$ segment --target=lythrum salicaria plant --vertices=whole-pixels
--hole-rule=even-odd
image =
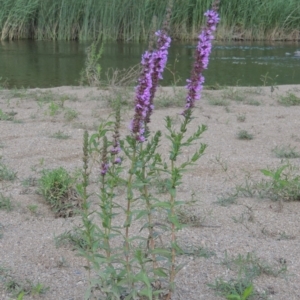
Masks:
[[[97,297],[104,299],[170,299],[174,291],[176,275],[180,269],[176,262],[176,256],[182,252],[176,233],[183,227],[175,211],[187,202],[177,200],[177,190],[188,167],[195,164],[204,152],[206,145],[200,143],[190,158],[184,159],[180,155],[185,147],[189,147],[199,140],[206,129],[204,125],[198,126],[193,135],[187,136],[187,127],[194,119],[192,115],[195,101],[199,100],[204,80],[202,73],[207,67],[212,46],[213,34],[220,19],[217,13],[218,1],[214,3],[213,8],[205,13],[207,20],[206,25],[199,36],[199,40],[195,53],[195,60],[191,74],[191,78],[187,80],[187,91],[186,104],[181,113],[181,123],[178,128],[173,126],[171,117],[166,117],[166,139],[162,140],[162,131],[150,134],[151,118],[154,108],[154,96],[165,67],[171,40],[168,34],[168,28],[171,6],[171,0],[163,28],[155,33],[156,43],[142,55],[142,69],[135,92],[134,116],[130,124],[130,134],[122,139],[119,133],[120,123],[120,106],[116,106],[115,121],[108,121],[100,125],[97,133],[88,138],[86,133],[84,140],[84,160],[83,182],[78,188],[84,200],[84,205],[82,234],[88,246],[80,252],[88,260],[89,286],[86,298]],[[98,208],[92,210],[87,190],[89,179],[88,163],[90,157],[98,157],[98,170],[100,186]],[[157,176],[163,176],[167,192],[167,197],[158,197],[151,187],[157,180]],[[169,144],[169,159],[165,160],[159,148],[160,143]],[[119,193],[120,185],[125,189],[126,193]]]

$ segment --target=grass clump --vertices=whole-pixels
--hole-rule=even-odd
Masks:
[[[18,174],[9,168],[4,164],[0,161],[0,181],[14,181],[16,179],[17,175]]]
[[[222,96],[227,99],[233,100],[237,102],[242,102],[245,98],[244,94],[242,90],[239,90],[233,87],[229,87],[231,88],[227,88],[222,92]]]
[[[299,158],[300,156],[300,152],[296,151],[296,147],[292,147],[289,145],[287,146],[279,146],[275,147],[272,151],[278,159],[279,158],[288,158],[286,159]]]
[[[229,105],[230,104],[229,101],[228,101],[224,99],[219,98],[215,98],[209,97],[208,102],[210,105],[217,106],[225,106],[225,107]]]
[[[244,130],[240,130],[237,134],[237,138],[240,140],[251,140],[253,139],[253,135],[248,132],[249,131]]]
[[[244,185],[239,185],[236,189],[236,194],[241,195],[245,197],[253,197],[266,198],[270,199],[274,201],[280,201],[280,203],[283,201],[300,201],[300,178],[299,169],[289,164],[285,164],[278,167],[274,169],[262,169],[261,172],[269,179],[264,179],[260,181],[252,181],[247,179]]]
[[[5,288],[14,298],[15,296],[17,300],[21,300],[26,296],[33,296],[34,298],[37,296],[41,296],[41,295],[46,293],[49,289],[49,287],[45,287],[42,283],[33,284],[31,281],[27,280],[24,282],[20,280],[18,280],[10,276],[11,277],[7,279],[5,283]]]
[[[237,200],[237,195],[235,194],[227,194],[229,195],[225,196],[218,197],[216,202],[215,203],[221,206],[225,207],[229,206],[233,204],[236,204]]]
[[[238,114],[236,117],[237,121],[240,122],[245,122],[246,120],[246,114]]]
[[[41,178],[38,181],[38,190],[41,195],[45,198],[46,202],[50,204],[51,209],[55,212],[55,217],[70,217],[77,213],[77,212],[81,207],[81,200],[77,193],[76,189],[74,187],[75,180],[71,176],[64,168],[61,167],[56,169],[50,170],[43,170]]]
[[[85,65],[82,71],[81,72],[80,84],[83,85],[94,86],[99,87],[101,84],[101,68],[100,61],[103,51],[103,42],[100,47],[99,49],[98,42],[96,41],[91,44],[86,50],[86,54]]]
[[[0,108],[0,121],[12,121],[14,119],[14,115],[10,114],[11,113],[7,113],[3,112]]]
[[[0,209],[2,210],[11,211],[12,209],[12,204],[10,198],[5,196],[1,193],[0,194]]]
[[[236,274],[237,274],[236,278],[232,278],[228,280],[221,278],[216,279],[214,283],[207,285],[216,291],[220,296],[226,297],[226,299],[236,300],[257,299],[267,299],[267,293],[260,293],[255,290],[253,281],[258,277],[264,275],[273,277],[277,277],[282,275],[286,273],[287,269],[286,264],[282,264],[274,266],[271,265],[267,262],[259,258],[253,253],[248,253],[244,255],[239,254],[238,256],[234,257],[229,257],[225,252],[225,258],[222,263],[225,266]]]
[[[69,246],[69,245],[76,249],[88,250],[88,245],[86,240],[82,232],[79,228],[75,228],[75,229],[65,232],[56,237],[55,238],[55,243],[56,247]]]
[[[251,282],[244,278],[238,279],[231,279],[228,281],[223,280],[225,279],[220,278],[215,280],[215,283],[207,285],[211,288],[216,291],[217,294],[224,297],[229,300],[240,300],[255,299],[256,296],[261,296],[257,293],[256,293]],[[258,298],[261,299],[265,299],[263,298]]]
[[[49,137],[59,139],[65,140],[70,138],[70,135],[67,134],[59,130],[59,131],[56,132]]]
[[[297,174],[297,170],[291,165],[287,164],[280,167],[274,170],[268,169],[264,169],[260,171],[271,180],[267,181],[262,181],[259,186],[261,190],[260,195],[267,197],[273,200],[288,201],[300,201],[300,175]]]
[[[79,114],[76,110],[72,109],[67,109],[64,115],[64,118],[69,122],[70,122],[77,118]]]
[[[288,106],[296,106],[300,105],[300,97],[297,96],[293,93],[289,92],[285,95],[280,97],[278,101],[281,105]]]

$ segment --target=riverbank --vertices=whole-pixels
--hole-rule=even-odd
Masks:
[[[221,282],[238,282],[241,273],[253,281],[254,289],[260,296],[275,300],[289,299],[296,300],[300,298],[300,218],[299,201],[271,200],[263,183],[270,180],[259,169],[275,170],[287,162],[284,156],[292,151],[295,155],[300,153],[300,85],[286,85],[273,89],[269,87],[228,88],[219,90],[204,90],[202,98],[197,104],[190,130],[202,123],[208,125],[208,130],[204,133],[202,141],[208,145],[205,155],[184,175],[183,184],[178,192],[180,199],[186,201],[193,196],[197,206],[184,208],[185,222],[190,224],[179,232],[179,243],[184,246],[185,253],[177,258],[185,267],[178,273],[176,291],[172,299],[207,300],[224,299],[206,284],[212,284],[221,291]],[[66,219],[56,218],[40,195],[36,193],[38,180],[42,170],[63,167],[72,172],[82,168],[82,141],[85,128],[91,134],[97,131],[98,126],[112,111],[112,105],[117,97],[122,103],[121,136],[128,134],[128,125],[133,115],[132,104],[133,100],[132,89],[100,90],[93,88],[71,87],[60,87],[49,89],[15,90],[0,90],[0,155],[1,159],[0,238],[0,299],[9,300],[19,287],[29,292],[23,299],[35,299],[32,290],[39,282],[44,289],[43,299],[51,300],[64,299],[82,300],[87,283],[86,264],[82,258],[78,257],[68,236],[81,221],[79,216]],[[175,125],[179,124],[185,96],[184,88],[160,88],[155,101],[155,108],[150,125],[150,131],[163,130],[165,116],[170,115]],[[90,189],[92,206],[96,208],[98,187],[99,165],[92,168]],[[299,174],[300,162],[299,158],[289,158],[289,165]],[[159,180],[152,192],[163,198],[163,190]],[[163,143],[159,149],[167,155],[167,143]],[[15,174],[14,180],[9,180],[8,174]],[[181,156],[191,155],[188,149]],[[122,187],[118,198],[122,201]],[[67,239],[59,239],[64,233]]]
[[[108,1],[104,0],[94,1],[79,0],[75,1],[69,0],[64,1],[60,0],[17,0],[2,0],[0,18],[0,40],[25,39],[52,40],[94,40],[100,37],[105,40],[146,41],[152,29],[153,18],[155,15],[157,27],[161,27],[165,17],[165,13],[168,0],[155,1],[145,0],[141,1],[131,0],[124,1],[120,0]],[[221,20],[216,37],[217,40],[268,40],[299,41],[300,9],[298,0],[267,0],[263,1],[245,0],[224,1],[220,2],[220,12]],[[171,28],[172,38],[180,40],[192,40],[196,39],[203,23],[203,13],[211,6],[211,1],[201,1],[191,0],[187,1],[175,1],[172,9]]]

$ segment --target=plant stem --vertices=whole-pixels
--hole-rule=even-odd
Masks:
[[[129,173],[129,177],[127,183],[127,199],[126,218],[124,227],[125,226],[126,227],[125,232],[125,250],[126,268],[128,276],[128,278],[130,278],[131,268],[129,261],[130,244],[129,243],[129,228],[131,224],[131,203],[133,198],[132,183],[133,176],[136,162],[136,158],[137,146],[136,144],[137,142],[134,138],[133,153],[131,163],[131,167]],[[132,285],[134,283],[128,282]]]

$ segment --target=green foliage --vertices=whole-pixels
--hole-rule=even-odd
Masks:
[[[59,131],[56,132],[49,137],[53,138],[60,139],[66,140],[64,139],[69,139],[70,137],[70,135],[66,134],[63,132],[59,130]]]
[[[286,265],[272,266],[267,262],[259,258],[253,253],[248,253],[244,255],[239,254],[238,256],[234,257],[229,257],[225,252],[225,258],[222,264],[232,271],[237,274],[237,278],[233,278],[226,281],[221,278],[216,279],[215,283],[207,285],[216,291],[220,295],[225,297],[229,300],[233,300],[262,299],[266,299],[266,293],[259,293],[255,290],[253,282],[257,277],[264,275],[268,276],[277,277],[285,273],[287,269]]]
[[[217,279],[214,284],[209,284],[209,286],[213,289],[217,291],[217,293],[229,300],[240,300],[255,299],[251,297],[254,293],[254,289],[252,284],[246,280],[245,279],[233,280],[225,281],[221,279]],[[264,298],[259,298],[262,299]]]
[[[16,178],[17,173],[13,171],[0,161],[0,181],[14,181]]]
[[[7,113],[3,112],[0,108],[0,121],[12,121],[14,118],[14,114],[12,113]]]
[[[161,26],[164,20],[164,13],[168,0],[155,1],[117,0],[108,1],[104,0],[93,1],[79,0],[50,0],[1,0],[0,29],[1,39],[23,39],[27,38],[54,40],[96,40],[101,37],[112,40],[136,40],[147,40],[150,32],[153,16],[157,16],[157,25]],[[220,6],[221,23],[219,37],[225,38],[262,39],[297,39],[299,31],[299,19],[298,0],[267,0],[263,1],[257,0],[234,0],[230,1],[221,1]],[[203,14],[211,4],[211,0],[199,1],[192,0],[188,2],[179,0],[174,0],[171,24],[173,38],[180,39],[194,39],[203,23]]]
[[[79,114],[76,110],[72,109],[66,109],[66,111],[64,115],[64,117],[68,122],[72,121],[77,118]]]
[[[290,92],[289,92],[285,95],[280,97],[278,101],[281,105],[288,106],[296,106],[300,105],[300,97],[296,96],[294,93]]]
[[[58,114],[61,108],[62,107],[55,102],[51,101],[48,107],[48,111],[45,113],[51,116],[54,116]]]
[[[241,140],[251,140],[253,139],[253,135],[249,133],[247,132],[249,131],[244,130],[240,130],[237,134],[237,138]]]
[[[236,116],[238,122],[245,122],[246,118],[246,115],[244,114],[238,114],[237,117]]]
[[[55,238],[55,243],[56,247],[66,246],[70,245],[74,248],[77,249],[86,250],[88,247],[87,242],[84,237],[81,230],[79,228],[75,228],[75,229],[65,232],[56,237]]]
[[[298,158],[300,157],[300,153],[294,149],[296,149],[296,147],[292,147],[289,145],[287,146],[277,146],[271,151],[277,156],[275,157],[281,158],[285,158],[289,159],[294,158]]]
[[[33,204],[29,204],[28,206],[27,204],[27,207],[30,212],[35,215],[37,213],[38,205]]]
[[[84,68],[81,72],[80,84],[82,85],[97,86],[99,87],[101,83],[101,68],[100,61],[103,51],[104,44],[102,42],[100,47],[98,50],[98,41],[96,41],[91,44],[86,50],[86,56]]]
[[[40,283],[34,284],[28,280],[24,281],[18,280],[15,278],[9,275],[5,276],[7,277],[5,281],[5,287],[6,291],[7,291],[18,300],[22,300],[25,296],[30,295],[34,297],[37,296],[41,295],[45,293],[49,290],[49,287],[45,287],[44,285]]]
[[[160,297],[164,294],[172,295],[175,284],[175,278],[179,268],[175,260],[178,255],[190,255],[200,257],[209,257],[213,255],[212,251],[197,247],[182,250],[177,241],[177,232],[184,226],[200,226],[202,221],[192,210],[182,206],[187,203],[177,199],[177,190],[187,169],[191,166],[195,165],[205,151],[206,145],[198,143],[203,133],[207,127],[203,125],[198,127],[194,133],[186,137],[187,127],[193,120],[191,110],[174,123],[170,117],[166,118],[167,141],[169,148],[169,159],[164,160],[159,150],[162,136],[162,132],[158,131],[152,135],[147,131],[147,141],[140,145],[131,134],[122,139],[119,135],[121,102],[115,104],[115,121],[107,121],[100,124],[98,131],[90,136],[84,134],[82,183],[77,185],[77,189],[83,201],[82,220],[84,225],[76,230],[77,234],[74,240],[74,234],[67,234],[65,238],[75,244],[81,255],[88,260],[88,270],[93,270],[96,276],[89,272],[90,289],[88,294],[108,299],[118,299],[124,297],[129,299],[138,298],[155,299]],[[100,176],[100,182],[98,208],[93,214],[87,191],[89,183],[89,161],[96,157],[101,157],[100,166],[108,163],[110,167],[106,173]],[[122,164],[115,164],[116,155],[109,151],[114,143],[116,136],[122,149]],[[190,157],[182,161],[178,158],[185,148],[194,144],[198,145]],[[126,205],[119,203],[117,190],[120,186],[125,189]],[[163,233],[169,236],[165,246],[160,243],[160,237]],[[122,227],[118,222],[120,212],[125,213],[125,220]],[[156,186],[164,192],[163,198],[158,197]],[[135,229],[138,225],[139,234],[134,234]],[[161,178],[162,184],[158,186],[157,179]],[[161,287],[154,288],[157,281]],[[115,240],[119,241],[116,246]]]
[[[50,205],[52,209],[55,213],[56,217],[70,217],[77,213],[81,206],[81,200],[78,196],[77,192],[74,188],[75,180],[64,168],[61,167],[56,169],[50,170],[43,170],[41,178],[38,181],[38,191],[45,199]]]
[[[210,97],[208,98],[208,102],[210,105],[219,106],[228,106],[230,104],[229,101],[226,100],[221,98],[214,98]]]
[[[273,200],[300,201],[300,176],[296,173],[294,168],[288,164],[280,167],[274,170],[264,169],[260,171],[265,175],[270,178],[270,181],[266,182],[264,186],[265,188],[264,196],[269,197]]]
[[[0,194],[0,209],[2,210],[11,211],[12,209],[12,204],[10,198],[5,196],[1,193]]]

